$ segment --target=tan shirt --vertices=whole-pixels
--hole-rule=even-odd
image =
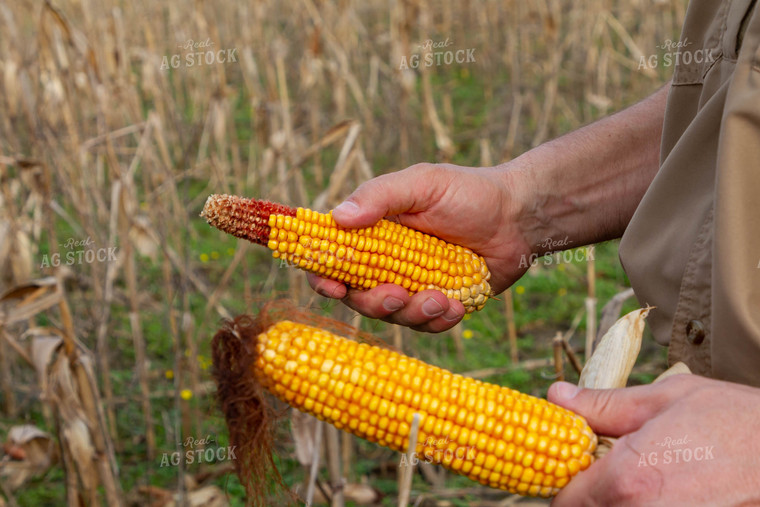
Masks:
[[[620,247],[621,260],[641,304],[657,305],[648,320],[657,341],[669,345],[669,362],[684,361],[696,374],[760,386],[760,10],[757,0],[691,0],[681,39],[682,43],[667,104],[661,150],[661,167],[624,234]]]

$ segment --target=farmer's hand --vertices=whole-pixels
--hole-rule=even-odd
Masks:
[[[548,395],[549,400],[583,415],[598,434],[620,437],[610,452],[572,480],[557,496],[553,504],[558,506],[597,505],[757,505],[760,501],[760,440],[756,434],[760,417],[760,389],[691,375],[677,375],[656,384],[609,390],[580,390],[571,384],[557,383],[550,388]]]
[[[344,227],[357,228],[371,226],[384,217],[398,220],[402,224],[433,235],[452,243],[468,247],[485,258],[491,274],[490,284],[496,293],[503,291],[525,272],[529,263],[520,262],[523,255],[530,257],[531,247],[517,226],[518,207],[513,196],[516,191],[507,170],[492,168],[468,168],[445,164],[419,164],[401,171],[384,175],[366,182],[333,211],[334,219]],[[377,318],[431,332],[443,331],[455,325],[464,316],[464,306],[458,301],[449,299],[439,290],[426,290],[412,296],[399,285],[385,284],[368,291],[351,290],[341,283],[309,275],[309,284],[323,296],[342,299],[350,307],[370,317]]]

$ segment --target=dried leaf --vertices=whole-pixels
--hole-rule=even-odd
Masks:
[[[190,492],[185,495],[185,501],[182,505],[189,507],[226,507],[229,505],[226,495],[221,489],[216,486],[211,485]],[[175,492],[157,487],[153,486],[142,486],[137,488],[137,494],[140,498],[140,502],[153,507],[178,507],[179,496]]]
[[[51,307],[60,303],[62,295],[56,288],[57,280],[53,277],[46,277],[13,287],[0,296],[0,303],[9,301],[15,299],[22,299],[19,303],[7,310],[0,308],[0,322],[7,326],[17,322],[31,318],[35,315]]]
[[[219,488],[215,486],[207,486],[190,493],[187,497],[187,501],[191,507],[225,507],[229,504],[223,491]]]
[[[4,458],[0,463],[0,475],[6,487],[11,491],[18,489],[33,477],[44,474],[57,460],[57,453],[55,444],[51,436],[37,427],[32,425],[12,426],[8,433],[6,442],[3,443]]]
[[[382,500],[384,496],[380,491],[368,484],[358,483],[348,483],[343,486],[343,491],[344,499],[347,503],[351,502],[357,505],[372,505],[379,504]],[[314,504],[324,504],[329,501],[318,488],[314,496]]]
[[[37,438],[51,439],[50,434],[33,425],[22,425],[18,426],[12,426],[7,435],[8,440],[20,445],[25,444]]]
[[[31,294],[35,294],[40,288],[56,287],[57,281],[55,277],[50,276],[30,281],[26,283],[8,289],[0,298],[0,302],[4,302],[13,299],[23,299]]]
[[[61,435],[66,444],[79,471],[79,477],[83,484],[85,490],[89,491],[95,487],[98,473],[95,467],[95,451],[87,424],[81,417],[76,419],[65,421],[62,427]]]
[[[39,385],[43,393],[47,393],[48,381],[48,367],[52,361],[53,356],[58,349],[62,342],[61,336],[45,335],[36,336],[32,339],[30,347],[32,363],[37,373]]]
[[[147,257],[154,261],[158,252],[158,237],[155,230],[148,217],[141,215],[136,215],[132,221],[132,225],[129,230],[129,237],[132,243],[136,248],[140,255]]]

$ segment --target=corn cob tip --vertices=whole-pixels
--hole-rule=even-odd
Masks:
[[[296,216],[296,210],[290,207],[263,200],[251,199],[225,194],[212,194],[208,198],[200,215],[205,218],[210,225],[224,232],[260,245],[267,245],[271,229],[268,224],[270,215],[274,214],[290,216]]]

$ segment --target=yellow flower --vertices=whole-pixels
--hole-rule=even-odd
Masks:
[[[227,249],[227,253],[229,256],[233,256],[235,253],[235,249],[233,248],[229,248]]]
[[[216,251],[212,251],[210,257],[211,255],[211,259],[215,259],[213,260],[219,259],[220,256],[218,252]]]
[[[464,339],[469,339],[473,338],[474,334],[472,330],[468,329],[466,330],[464,330],[462,335]]]
[[[471,319],[472,318],[471,314],[465,314],[463,318],[464,321],[467,321]]]
[[[562,272],[563,272],[567,269],[566,268],[564,264],[559,264],[557,267],[558,270]]]
[[[183,389],[180,393],[180,397],[184,400],[190,400],[193,396],[193,394],[191,390],[187,389]]]
[[[201,262],[205,263],[209,261],[209,257],[208,254],[204,253],[200,255],[200,258]]]
[[[563,287],[564,288],[560,288],[557,293],[558,295],[558,296],[562,297],[566,295],[567,293],[567,289]]]
[[[520,295],[523,294],[524,294],[525,290],[524,286],[518,285],[515,289],[516,294]]]
[[[165,371],[165,375],[166,379],[172,380],[174,377],[174,373],[172,369],[169,369]]]

